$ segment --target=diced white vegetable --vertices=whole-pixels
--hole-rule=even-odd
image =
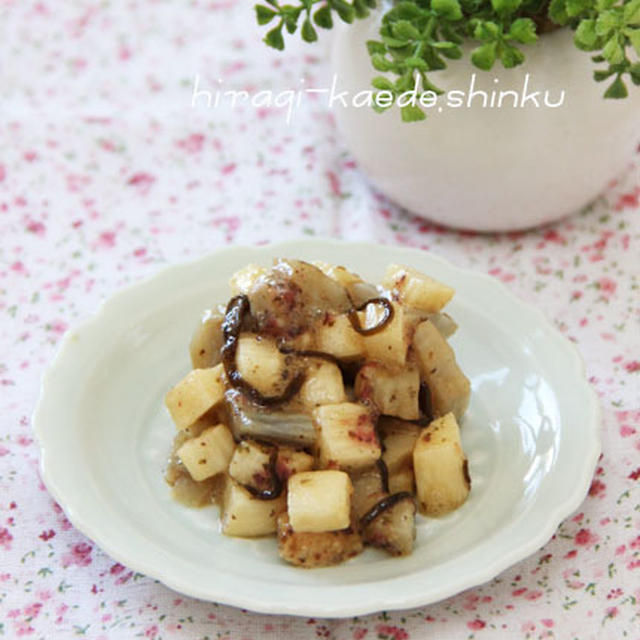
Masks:
[[[454,295],[454,289],[439,282],[423,274],[411,267],[394,264],[390,264],[387,269],[382,282],[383,287],[391,290],[403,304],[432,313],[440,311]]]
[[[354,403],[343,403],[331,405],[324,405],[313,412],[314,422],[318,431],[319,465],[324,468],[339,468],[348,471],[356,471],[361,470],[373,464],[381,456],[381,448],[375,431],[373,417],[368,409],[361,405]]]
[[[296,532],[316,532],[333,531],[348,528],[350,521],[350,515],[352,486],[348,475],[342,471],[332,470],[299,472],[288,479],[287,510],[291,525]]]
[[[332,404],[344,402],[346,399],[343,381],[341,372],[338,366],[332,362],[319,359],[311,359],[307,368],[305,380],[299,392],[299,396],[304,406],[309,410],[325,404]]]
[[[354,329],[346,315],[330,315],[318,326],[315,332],[315,341],[314,348],[319,351],[330,354],[341,360],[357,360],[363,358],[365,354],[365,349],[363,337]]]
[[[208,411],[222,402],[224,396],[223,369],[221,364],[213,368],[199,369],[192,370],[184,379],[177,384],[166,394],[165,403],[178,429],[184,429],[191,425]]]
[[[259,278],[267,273],[267,269],[261,266],[251,263],[246,266],[235,273],[230,280],[230,285],[233,295],[237,295],[242,294],[247,295],[251,290]]]
[[[192,364],[194,369],[203,368],[210,368],[221,362],[221,348],[223,344],[222,324],[223,318],[220,314],[207,312],[194,333],[190,345],[190,355]]]
[[[330,264],[322,261],[314,261],[312,264],[319,269],[326,275],[340,284],[346,286],[350,284],[362,282],[362,278],[356,274],[350,271],[343,266]]]
[[[262,500],[255,498],[245,489],[232,479],[228,477],[222,502],[221,517],[222,531],[225,535],[243,537],[257,537],[274,533],[277,528],[276,522],[278,515],[286,511],[286,498],[284,493],[276,499],[270,500]]]
[[[200,435],[185,442],[177,451],[178,456],[194,480],[201,481],[227,470],[235,445],[230,431],[225,425],[220,424],[203,430]]]
[[[429,321],[425,321],[418,326],[413,336],[413,345],[422,377],[430,389],[432,409],[437,417],[452,411],[459,420],[468,406],[470,395],[470,383],[456,362],[454,351],[433,324]]]
[[[239,338],[236,356],[236,368],[244,380],[263,395],[272,396],[281,393],[293,377],[293,371],[287,364],[287,356],[280,352],[275,340],[249,333],[242,333]]]
[[[230,462],[228,472],[231,477],[239,483],[245,485],[249,485],[259,490],[272,489],[272,480],[270,468],[270,459],[273,452],[273,448],[267,447],[253,441],[243,440],[236,447]]]
[[[287,446],[279,446],[276,464],[276,471],[280,479],[284,481],[296,473],[313,470],[314,464],[314,457],[305,451],[295,449]]]
[[[405,365],[409,341],[408,328],[405,322],[404,311],[401,305],[396,302],[391,302],[394,312],[392,320],[386,324],[382,330],[370,335],[363,336],[367,360],[377,360],[393,370],[398,370]],[[365,310],[359,313],[361,325],[366,328],[377,326],[384,316],[384,310],[380,305],[370,304]]]
[[[378,425],[381,435],[384,450],[382,456],[390,475],[394,474],[404,469],[412,470],[413,464],[413,449],[420,432],[420,427],[413,423],[393,419],[393,418],[382,417],[379,421]]]
[[[420,511],[427,515],[436,516],[445,514],[459,507],[466,499],[470,490],[470,482],[467,470],[466,459],[460,443],[459,428],[453,413],[449,413],[435,420],[421,432],[414,449],[414,470]]]
[[[357,374],[355,382],[355,393],[357,398],[363,401],[372,402],[382,414],[394,416],[408,420],[418,419],[420,415],[419,404],[420,377],[417,367],[409,363],[401,372],[392,372],[379,362],[371,362],[364,365]]]
[[[392,493],[406,492],[415,493],[415,485],[413,465],[412,463],[410,467],[406,467],[389,474],[388,480],[389,492]]]

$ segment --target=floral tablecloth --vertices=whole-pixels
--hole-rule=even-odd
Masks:
[[[327,40],[311,48],[292,43],[285,57],[263,48],[249,3],[230,0],[39,1],[0,1],[0,386],[0,636],[39,638],[229,638],[235,640],[279,638],[393,639],[426,638],[555,638],[559,639],[640,638],[640,330],[639,326],[640,180],[637,162],[590,208],[557,225],[534,232],[492,236],[447,231],[406,214],[370,187],[342,144],[325,104],[307,99],[287,123],[286,108],[223,105],[216,109],[191,106],[194,78],[198,73],[203,83],[253,91],[297,87],[302,77],[310,87],[324,78]],[[166,265],[203,255],[222,245],[276,241],[305,235],[321,235],[417,246],[501,279],[514,293],[540,307],[561,332],[577,344],[603,405],[603,452],[587,498],[544,548],[487,584],[429,607],[341,621],[259,615],[184,597],[114,561],[70,525],[39,479],[37,450],[30,423],[42,373],[66,330],[93,312],[103,298]]]

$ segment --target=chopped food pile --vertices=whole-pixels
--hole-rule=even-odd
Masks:
[[[467,499],[471,484],[458,424],[469,403],[470,383],[458,366],[448,339],[458,327],[443,310],[455,290],[407,266],[391,264],[377,288],[341,266],[278,258],[270,268],[252,264],[237,272],[230,281],[233,296],[226,306],[206,312],[189,345],[193,370],[167,393],[165,402],[178,431],[165,477],[176,499],[194,508],[219,503],[222,534],[247,538],[276,534],[280,557],[293,565],[310,568],[338,564],[360,553],[367,545],[399,557],[413,552],[416,512],[435,518],[456,509]]]

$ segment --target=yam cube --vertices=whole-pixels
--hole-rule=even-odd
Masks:
[[[225,535],[243,537],[255,537],[273,534],[277,528],[276,522],[278,515],[286,511],[286,498],[284,493],[274,500],[262,500],[254,497],[245,489],[232,479],[228,477],[222,501],[221,518],[222,531]]]
[[[352,472],[361,470],[372,465],[381,456],[381,448],[375,431],[374,420],[370,411],[364,406],[354,403],[342,403],[319,407],[313,413],[314,423],[318,433],[317,440],[319,463],[322,468],[337,468]]]
[[[242,485],[248,485],[260,491],[273,489],[273,480],[270,461],[275,448],[262,445],[253,441],[243,440],[236,447],[229,465],[229,476]]]
[[[422,377],[430,389],[432,408],[436,416],[441,416],[452,411],[459,420],[468,406],[470,395],[470,382],[457,364],[454,352],[446,340],[430,321],[425,321],[418,326],[413,336],[413,345]]]
[[[323,360],[313,359],[307,367],[305,380],[300,390],[299,395],[301,401],[306,409],[311,410],[321,405],[328,404],[333,404],[345,402],[346,398],[342,376],[340,369],[335,363]]]
[[[410,472],[413,467],[413,449],[420,432],[420,427],[416,424],[384,417],[379,420],[378,426],[381,434],[383,449],[382,458],[386,465],[390,476],[402,470],[409,469]]]
[[[411,267],[394,264],[390,264],[387,269],[382,282],[383,287],[391,290],[403,304],[432,313],[440,311],[454,295],[454,289],[435,280]]]
[[[389,493],[394,494],[392,493],[406,492],[415,493],[415,486],[413,464],[409,467],[406,467],[389,474],[388,481]]]
[[[405,365],[409,340],[407,323],[405,322],[404,311],[401,305],[396,302],[391,302],[394,310],[392,319],[379,331],[370,335],[363,336],[367,360],[376,360],[392,369],[398,370]],[[364,311],[359,313],[361,325],[366,328],[379,325],[384,316],[384,309],[381,305],[369,304]]]
[[[281,393],[293,376],[293,372],[287,364],[288,357],[281,353],[275,340],[248,333],[240,334],[236,355],[236,366],[239,373],[246,382],[262,394],[269,396],[277,395]]]
[[[341,471],[331,470],[301,472],[291,476],[288,481],[287,508],[291,525],[296,532],[316,532],[333,531],[347,528],[350,523],[351,497],[353,489],[348,475]]]
[[[229,282],[233,295],[243,294],[246,295],[252,290],[257,280],[261,277],[268,273],[267,269],[256,264],[251,263],[238,271],[232,276]]]
[[[315,342],[315,348],[319,351],[330,354],[341,360],[357,360],[363,358],[365,354],[365,345],[363,337],[354,329],[346,315],[334,315],[329,317],[316,329]]]
[[[177,451],[178,456],[194,480],[201,481],[227,470],[230,461],[235,447],[234,441],[230,431],[225,425],[220,424],[203,430],[200,435],[185,442]]]
[[[316,260],[313,264],[331,278],[342,285],[346,290],[354,305],[358,307],[366,301],[379,295],[377,288],[373,285],[362,280],[360,276],[347,270],[345,267],[332,265]]]
[[[412,553],[415,536],[415,520],[416,508],[414,499],[408,495],[398,500],[392,495],[379,502],[376,508],[380,510],[376,516],[368,522],[363,523],[362,537],[365,543],[385,551],[393,556],[403,556]]]
[[[220,314],[207,312],[194,333],[190,345],[190,355],[192,364],[194,369],[213,367],[221,362],[221,350],[223,343],[223,339],[222,326],[223,318]]]
[[[165,403],[178,429],[184,429],[191,425],[208,411],[221,403],[224,397],[223,368],[221,364],[213,368],[197,369],[193,370],[166,394]]]
[[[356,274],[351,272],[343,266],[330,264],[322,261],[313,261],[313,265],[322,271],[326,275],[340,284],[346,286],[350,284],[362,282],[362,278]]]
[[[416,443],[413,454],[415,478],[420,511],[426,515],[437,516],[445,514],[459,507],[466,499],[470,490],[470,480],[468,475],[466,459],[460,443],[459,428],[453,413],[449,413],[435,420],[427,427],[423,429]]]
[[[357,555],[364,549],[361,538],[354,526],[339,531],[323,532],[297,532],[292,527],[287,514],[283,513],[278,517],[277,524],[278,549],[280,557],[291,564],[299,567],[310,568],[329,566],[339,564]]]
[[[363,401],[372,402],[382,414],[394,416],[408,420],[417,420],[420,416],[419,402],[420,378],[418,369],[415,365],[409,364],[402,370],[398,372],[393,372],[380,363],[372,362],[364,365],[358,373],[355,382],[355,393],[357,398]]]
[[[284,446],[279,446],[276,464],[276,472],[279,478],[283,481],[287,480],[291,476],[297,473],[314,470],[314,459],[312,455],[302,450],[298,450],[292,447]]]

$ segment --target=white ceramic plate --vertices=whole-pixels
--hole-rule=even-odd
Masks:
[[[301,241],[289,244],[224,250],[192,263],[166,268],[154,277],[115,295],[85,324],[65,337],[57,357],[45,376],[33,423],[41,448],[42,475],[47,486],[75,526],[118,561],[185,594],[261,612],[333,617],[412,607],[434,602],[486,581],[541,547],[551,537],[560,521],[578,507],[586,494],[599,452],[599,409],[595,395],[587,384],[578,352],[548,324],[541,312],[519,301],[494,279],[455,267],[425,252],[401,248],[327,241]],[[379,281],[388,262],[407,263],[455,287],[458,293],[447,309],[461,326],[452,340],[462,368],[472,381],[472,400],[462,428],[463,445],[468,457],[473,490],[464,506],[442,519],[419,519],[414,554],[396,560],[371,549],[342,566],[312,570],[293,569],[278,559],[275,538],[251,540],[229,538],[219,534],[217,508],[191,510],[173,502],[161,475],[175,430],[163,405],[164,392],[189,370],[187,344],[203,309],[229,297],[228,276],[248,262],[268,263],[276,255],[345,264],[373,282]]]

